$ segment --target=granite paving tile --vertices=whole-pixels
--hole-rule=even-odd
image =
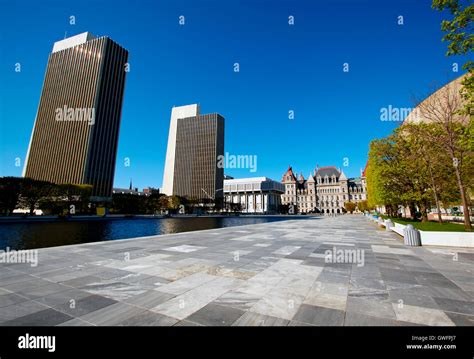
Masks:
[[[50,308],[22,316],[2,323],[3,326],[53,326],[58,325],[72,319],[72,317],[68,315]]]
[[[380,229],[361,215],[345,215],[334,217],[313,217],[297,220],[290,217],[285,221],[167,235],[40,249],[41,263],[37,266],[0,264],[0,325],[59,325],[63,326],[110,325],[182,326],[187,325],[263,325],[267,326],[346,325],[414,326],[419,325],[472,325],[474,296],[474,248],[406,247],[398,234]],[[326,250],[362,250],[364,260],[359,263],[346,258],[331,264],[326,257]]]
[[[210,303],[201,309],[197,311],[188,317],[187,316],[187,320],[203,325],[208,326],[230,326],[239,318],[246,312],[235,308],[223,306],[218,304]]]
[[[314,325],[323,326],[341,326],[344,322],[344,316],[345,312],[342,310],[333,309],[304,304],[302,304],[299,308],[298,312],[294,315],[293,320]]]

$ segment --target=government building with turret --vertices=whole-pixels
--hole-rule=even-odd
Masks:
[[[317,168],[305,179],[301,173],[298,177],[294,174],[291,165],[282,177],[282,183],[285,188],[285,192],[282,196],[282,205],[294,206],[294,212],[303,213],[332,213],[336,214],[345,212],[344,205],[347,202],[358,203],[367,199],[367,186],[366,182],[365,171],[361,171],[361,176],[356,178],[347,178],[343,171],[333,166]]]

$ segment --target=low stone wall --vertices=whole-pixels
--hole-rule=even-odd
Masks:
[[[474,248],[474,233],[470,232],[453,232],[431,231],[423,231],[419,230],[421,237],[421,241],[422,245],[444,246],[455,247],[467,247]],[[403,237],[404,230],[406,226],[395,222],[393,227],[389,228],[398,234]],[[385,223],[378,223],[378,216],[372,215],[366,215],[366,217],[380,225],[385,227]]]
[[[474,233],[466,232],[442,232],[424,231],[420,231],[421,237],[422,245],[450,246],[459,247],[474,247]]]
[[[403,236],[403,230],[404,230],[406,226],[398,223],[394,222],[394,227],[392,227],[392,231],[393,231],[402,236]]]

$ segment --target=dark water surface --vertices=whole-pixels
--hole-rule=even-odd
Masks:
[[[279,221],[296,218],[280,217],[258,217],[254,218],[248,217],[192,217],[188,218],[168,218],[146,219],[121,219],[93,221],[71,221],[67,222],[19,223],[0,224],[0,249],[8,248],[13,249],[28,249],[58,246],[139,237],[218,228]]]

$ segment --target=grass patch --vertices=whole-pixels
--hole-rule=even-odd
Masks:
[[[416,228],[423,231],[432,231],[455,232],[467,232],[463,224],[450,223],[446,222],[440,223],[433,221],[423,222],[416,220],[405,218],[395,218],[391,217],[390,219],[394,222],[405,225],[412,224]],[[389,219],[389,217],[385,215],[381,215],[379,216],[385,219]]]

